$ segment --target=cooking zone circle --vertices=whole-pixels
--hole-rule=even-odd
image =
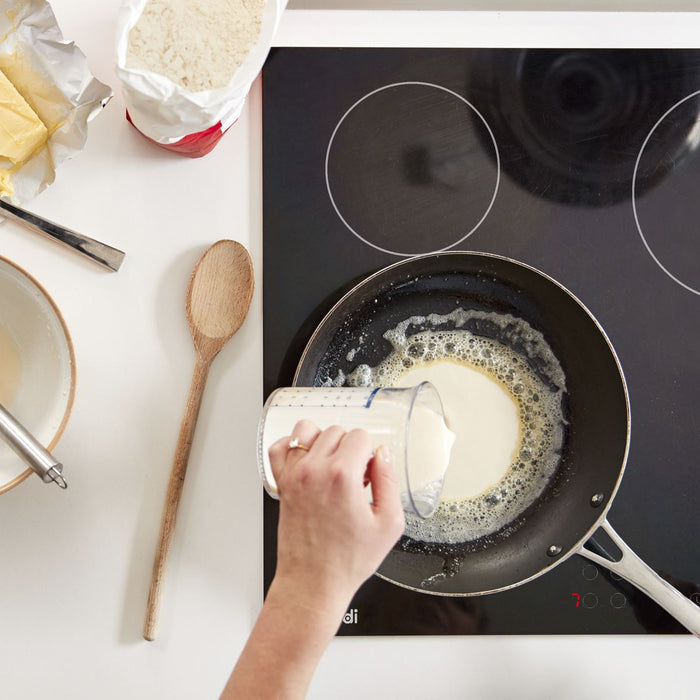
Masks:
[[[687,224],[700,218],[700,200],[697,195],[698,183],[700,179],[700,160],[695,152],[700,144],[700,91],[696,91],[677,102],[660,117],[644,140],[636,161],[632,184],[632,201],[635,223],[644,245],[654,261],[673,281],[692,293],[700,295],[700,270],[695,253],[698,239],[697,228]],[[659,143],[665,143],[669,134],[685,133],[685,150],[680,156],[670,148],[659,158]],[[643,196],[638,196],[638,181],[651,174],[662,176],[659,185]]]
[[[359,239],[378,250],[395,255],[406,256],[445,250],[462,242],[477,229],[487,216],[496,198],[500,177],[500,159],[494,135],[481,113],[464,97],[442,86],[423,82],[401,82],[383,86],[363,96],[346,111],[332,132],[326,152],[325,177],[328,194],[334,210],[345,226]]]

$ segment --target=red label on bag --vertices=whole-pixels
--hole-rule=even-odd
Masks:
[[[167,144],[157,142],[139,130],[133,122],[127,110],[126,111],[126,118],[128,122],[132,124],[137,131],[150,141],[156,145],[184,156],[194,158],[202,157],[211,151],[222,137],[226,130],[222,130],[222,125],[220,121],[205,130],[187,135],[175,142]]]

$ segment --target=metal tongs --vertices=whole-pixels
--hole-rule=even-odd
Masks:
[[[16,452],[18,456],[40,476],[45,483],[54,482],[63,489],[67,489],[67,483],[62,474],[63,466],[37,441],[35,437],[14,418],[1,403],[0,405],[0,437],[4,438],[12,449]]]
[[[59,225],[0,199],[0,214],[18,222],[33,230],[48,236],[86,256],[98,264],[112,271],[118,271],[125,256],[124,252]]]

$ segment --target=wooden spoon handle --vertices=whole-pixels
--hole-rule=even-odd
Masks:
[[[203,393],[211,362],[198,357],[191,384],[184,415],[181,426],[162,516],[159,540],[155,556],[142,637],[149,641],[153,641],[156,635],[161,596],[165,575],[168,555],[174,531],[176,517],[187,469],[190,452],[198,417]]]

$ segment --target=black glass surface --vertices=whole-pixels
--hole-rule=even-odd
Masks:
[[[700,404],[700,226],[700,50],[273,49],[263,71],[264,391],[291,384],[298,360],[314,328],[343,293],[369,274],[408,255],[442,249],[483,251],[506,255],[542,270],[571,290],[596,315],[617,351],[628,383],[632,420],[631,446],[624,477],[608,518],[638,556],[696,600],[700,600],[700,564],[697,515],[700,510]],[[576,554],[540,578],[505,592],[469,598],[440,597],[406,590],[375,577],[359,589],[338,634],[555,634],[678,633],[684,630],[642,592]],[[264,496],[265,588],[269,586],[275,567],[277,503]],[[606,548],[604,537],[593,546]]]

